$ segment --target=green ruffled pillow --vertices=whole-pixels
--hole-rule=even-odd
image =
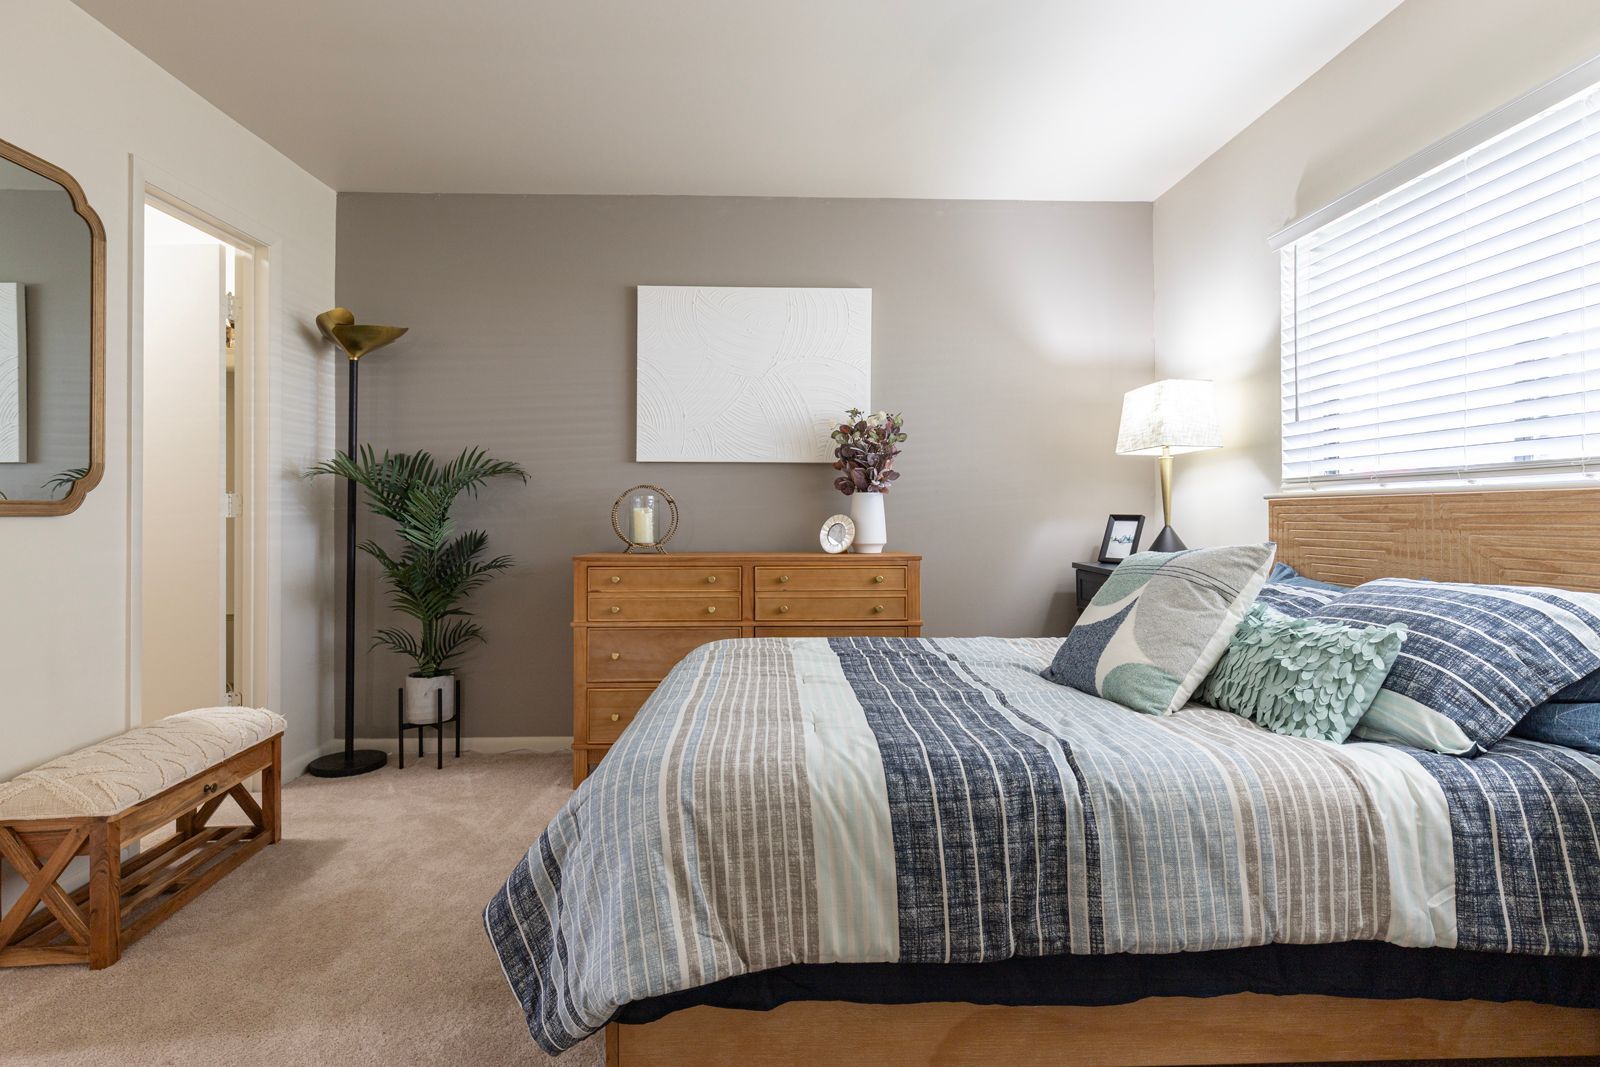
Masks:
[[[1359,627],[1309,618],[1294,618],[1259,603],[1245,615],[1218,664],[1202,685],[1196,699],[1213,707],[1238,714],[1271,731],[1286,735],[1343,742],[1372,704],[1399,653],[1406,634],[1405,626]]]

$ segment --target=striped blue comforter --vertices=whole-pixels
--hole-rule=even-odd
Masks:
[[[1194,704],[1168,719],[1145,716],[1039,678],[1059,639],[855,639],[730,640],[700,647],[672,671],[595,773],[564,807],[486,908],[485,925],[538,1044],[557,1053],[602,1027],[626,1003],[790,963],[969,962],[1069,953],[1162,952],[1353,940],[1524,953],[1592,955],[1600,940],[1600,763],[1568,750],[1511,739],[1472,761],[1383,744],[1331,744],[1270,734],[1241,718]]]

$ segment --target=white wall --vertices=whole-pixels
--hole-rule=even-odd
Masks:
[[[0,0],[0,137],[67,169],[80,183],[107,230],[107,467],[103,480],[73,515],[48,518],[0,517],[0,673],[7,680],[0,698],[0,778],[127,728],[130,709],[130,244],[131,166],[184,187],[172,191],[202,197],[243,230],[271,242],[270,452],[266,457],[273,521],[266,552],[273,568],[268,641],[283,669],[256,695],[290,719],[285,755],[295,772],[331,738],[337,668],[336,619],[325,611],[324,591],[334,587],[331,488],[302,482],[296,471],[334,446],[334,360],[316,338],[311,319],[333,303],[335,194],[175,80],[67,0]]]
[[[1216,378],[1226,448],[1176,459],[1175,523],[1191,546],[1255,539],[1265,536],[1265,494],[1277,488],[1279,465],[1278,379],[1279,281],[1277,257],[1265,243],[1271,233],[1544,81],[1600,52],[1600,4],[1592,0],[1409,0],[1158,199],[1153,213],[1157,348],[1163,376]]]

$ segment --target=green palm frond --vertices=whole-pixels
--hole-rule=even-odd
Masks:
[[[307,470],[307,476],[330,475],[354,481],[363,491],[367,509],[394,524],[398,547],[391,550],[370,539],[357,546],[378,565],[388,587],[388,603],[394,611],[418,622],[418,634],[398,627],[381,627],[374,636],[374,647],[382,646],[414,660],[418,673],[429,677],[443,671],[472,644],[486,641],[482,628],[464,607],[466,599],[496,574],[514,565],[511,556],[484,558],[489,538],[480,530],[457,533],[450,512],[462,493],[474,496],[490,479],[513,476],[527,483],[527,472],[517,463],[493,459],[480,448],[470,448],[441,466],[427,453],[379,453],[365,445],[354,458],[343,451]]]

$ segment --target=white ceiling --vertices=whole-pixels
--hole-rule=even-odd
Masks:
[[[1395,0],[688,0],[76,0],[81,7],[313,174],[340,191],[589,193],[1151,201],[1399,4]]]

